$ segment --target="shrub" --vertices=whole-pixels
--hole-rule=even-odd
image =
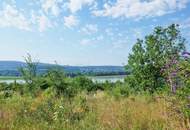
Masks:
[[[88,78],[84,76],[78,76],[74,78],[73,81],[74,86],[77,87],[78,90],[81,91],[85,90],[89,91],[93,90],[94,84],[91,79]]]
[[[71,79],[66,77],[63,71],[59,69],[51,69],[53,70],[49,70],[47,74],[45,76],[47,84],[46,82],[46,84],[54,89],[55,89],[56,92],[58,96],[61,96],[62,95],[68,98],[74,97],[76,95],[77,91],[76,92],[76,87],[73,86]]]

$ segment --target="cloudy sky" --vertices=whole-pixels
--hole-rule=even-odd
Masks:
[[[22,61],[26,53],[30,53],[35,59],[39,59],[42,62],[54,63],[56,60],[58,64],[73,65],[121,65],[126,63],[128,55],[137,38],[143,38],[146,34],[150,33],[154,27],[159,25],[166,26],[172,23],[177,23],[181,25],[180,27],[183,35],[190,42],[190,0],[0,0],[0,60],[17,60]]]

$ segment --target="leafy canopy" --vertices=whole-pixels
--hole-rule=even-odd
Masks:
[[[185,49],[185,39],[181,36],[178,25],[173,24],[165,28],[161,27],[156,27],[153,32],[152,34],[146,36],[144,40],[140,40],[139,38],[134,46],[133,45],[132,53],[129,55],[128,64],[125,68],[130,68],[132,72],[130,76],[127,77],[127,81],[130,87],[132,87],[138,90],[143,90],[152,92],[164,86],[165,85],[163,73],[162,75],[161,71],[162,67],[166,64],[168,60],[175,56],[178,60],[180,56],[180,55]]]

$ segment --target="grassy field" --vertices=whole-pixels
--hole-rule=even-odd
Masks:
[[[189,120],[182,116],[176,109],[181,106],[177,103],[176,107],[172,106],[172,101],[178,101],[173,97],[169,97],[162,95],[157,96],[143,95],[133,95],[126,97],[115,98],[105,93],[100,91],[96,93],[92,94],[80,93],[70,101],[64,98],[57,98],[54,96],[50,96],[47,91],[40,94],[35,98],[29,96],[25,96],[13,95],[14,97],[1,100],[0,105],[0,130],[190,130],[190,125]]]

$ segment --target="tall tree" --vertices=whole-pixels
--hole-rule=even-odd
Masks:
[[[162,67],[172,58],[174,57],[178,60],[180,56],[180,55],[185,49],[185,39],[181,36],[178,25],[172,24],[166,28],[160,27],[156,27],[153,32],[152,34],[146,36],[144,40],[140,40],[138,39],[136,44],[134,46],[132,52],[129,56],[128,65],[127,65],[132,71],[131,75],[127,78],[127,79],[129,86],[139,89],[147,90],[152,92],[157,89],[163,86],[165,82],[164,81],[164,76],[161,72]]]

